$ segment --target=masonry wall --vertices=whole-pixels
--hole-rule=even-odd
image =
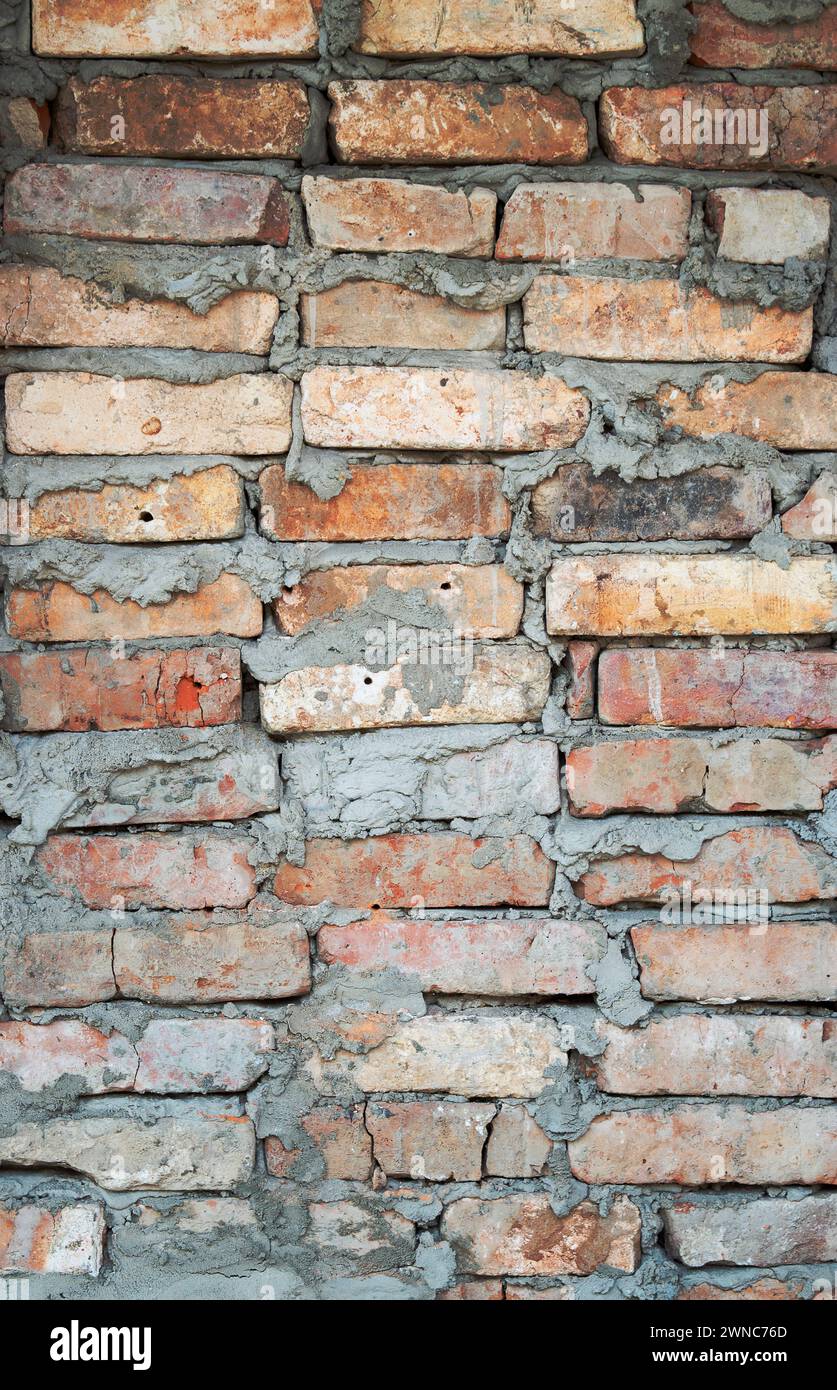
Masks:
[[[837,7],[814,0],[544,0],[437,6],[421,0],[36,1],[3,6],[4,245],[0,281],[5,406],[0,867],[0,1268],[7,1297],[27,1278],[34,1298],[518,1299],[829,1299],[837,1260],[835,1001],[837,974],[837,602],[837,297],[834,274]]]

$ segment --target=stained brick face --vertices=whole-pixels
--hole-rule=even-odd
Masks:
[[[833,1301],[837,1238],[835,1079],[837,1040],[837,652],[837,317],[833,285],[837,151],[837,7],[702,0],[459,0],[21,0],[2,36],[13,83],[0,98],[3,224],[0,288],[4,449],[0,467],[0,1297],[120,1303],[143,1291],[181,1302],[587,1301],[631,1309],[631,1337],[598,1338],[629,1365],[652,1303]],[[600,1351],[568,1308],[575,1345]]]

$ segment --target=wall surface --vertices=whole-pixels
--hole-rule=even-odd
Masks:
[[[4,219],[0,296],[4,398],[0,797],[0,1277],[31,1297],[417,1300],[806,1299],[836,1296],[837,886],[837,298],[835,240],[837,6],[806,0],[493,0],[130,0],[5,0],[0,6]]]

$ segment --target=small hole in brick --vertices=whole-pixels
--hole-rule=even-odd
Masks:
[[[451,586],[450,582],[446,581],[441,583],[440,589],[445,590],[450,590]]]
[[[144,522],[148,522],[153,521],[154,518],[152,513],[148,511],[143,511],[139,513],[139,519]]]
[[[369,685],[373,684],[372,683],[372,678],[368,676],[364,678],[364,684]]]
[[[371,906],[371,910],[380,910],[380,904],[378,903],[373,903]]]

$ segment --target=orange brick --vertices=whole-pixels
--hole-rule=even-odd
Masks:
[[[766,169],[829,172],[837,165],[837,89],[828,86],[772,87],[722,83],[680,84],[661,89],[611,87],[602,94],[599,107],[600,137],[605,153],[618,164],[668,165],[678,167],[739,170]]]
[[[191,594],[177,594],[167,602],[144,607],[132,600],[118,601],[102,590],[87,596],[63,581],[45,583],[38,589],[12,589],[5,608],[9,634],[25,641],[101,641],[192,636],[210,636],[219,632],[244,637],[260,636],[263,623],[261,603],[245,581],[232,574],[222,573],[218,579],[203,585]]]
[[[658,1000],[692,1000],[722,1002],[740,1000],[829,1002],[837,998],[837,926],[826,921],[802,922],[769,921],[752,927],[713,925],[677,926],[645,922],[630,931],[641,972],[641,990],[645,997]]]
[[[129,299],[117,305],[95,282],[85,282],[52,269],[12,265],[0,267],[0,342],[3,346],[44,347],[169,347],[262,354],[269,352],[279,305],[273,294],[238,290],[226,296],[204,315],[195,314],[185,305],[171,301]]]
[[[831,6],[815,17],[795,23],[774,24],[748,21],[735,15],[719,0],[696,0],[690,6],[698,25],[689,38],[691,61],[697,67],[722,68],[804,68],[827,70],[837,68],[837,11]]]
[[[588,154],[588,130],[579,102],[556,87],[544,94],[525,86],[494,86],[484,83],[447,83],[401,80],[331,82],[328,92],[332,104],[330,128],[338,161],[353,164],[451,164],[513,162],[532,164],[581,164]]]
[[[293,904],[317,904],[327,899],[346,906],[408,908],[420,900],[425,907],[510,905],[515,906],[542,906],[549,900],[554,870],[536,842],[520,834],[507,840],[498,858],[480,862],[480,851],[487,842],[456,833],[434,832],[420,834],[395,834],[348,841],[317,839],[307,841],[305,867],[282,863],[275,877],[276,896]]]
[[[667,384],[660,386],[656,396],[667,428],[678,427],[688,436],[706,439],[725,434],[738,434],[787,450],[831,450],[837,448],[837,376],[810,371],[802,373],[778,372],[763,373],[750,382],[710,380],[690,395],[679,388]]]
[[[107,484],[98,491],[67,490],[40,494],[29,512],[29,538],[33,541],[60,538],[89,542],[121,543],[220,540],[240,536],[244,529],[243,485],[233,469],[222,465],[188,475],[177,475],[145,487]]]
[[[687,293],[676,280],[627,281],[608,277],[558,276],[540,275],[524,297],[524,333],[526,345],[531,351],[555,351],[564,355],[609,360],[644,361],[725,361],[746,360],[782,363],[803,361],[810,352],[813,330],[813,307],[797,312],[774,306],[761,310],[751,303],[733,304],[698,286]]]
[[[505,345],[505,308],[482,310],[463,308],[437,295],[427,295],[382,281],[348,281],[316,294],[304,294],[301,299],[302,341],[310,347],[406,347],[435,350],[502,350]]]
[[[229,59],[258,56],[307,57],[317,54],[319,5],[313,0],[273,0],[269,7],[259,0],[190,0],[189,6],[171,5],[164,0],[132,0],[131,5],[114,7],[108,0],[33,0],[33,48],[37,54],[73,57],[204,57]]]
[[[462,539],[478,536],[503,536],[510,527],[510,508],[502,493],[502,472],[495,466],[469,463],[389,464],[372,465],[352,462],[349,480],[334,498],[322,500],[306,485],[287,480],[283,465],[271,465],[259,475],[262,497],[261,520],[263,532],[285,541],[413,539]]]
[[[273,606],[277,621],[283,632],[293,636],[309,625],[335,619],[363,604],[386,601],[386,590],[423,599],[428,608],[442,614],[449,628],[480,638],[507,638],[516,636],[523,611],[523,587],[500,565],[477,566],[432,564],[399,566],[383,564],[350,566],[311,572],[293,588],[284,590]]]
[[[77,1203],[52,1210],[27,1203],[20,1206],[0,1206],[0,1271],[4,1274],[37,1274],[98,1276],[102,1265],[106,1232],[105,1212],[102,1205]]]
[[[643,29],[637,18],[634,0],[586,0],[582,12],[576,13],[573,6],[562,6],[555,0],[524,8],[510,0],[498,0],[490,6],[471,5],[440,9],[430,0],[363,0],[360,40],[356,45],[359,52],[387,56],[456,56],[462,53],[489,56],[524,53],[584,57],[641,53],[645,47]]]
[[[566,261],[608,258],[682,261],[688,249],[688,228],[691,211],[691,193],[684,189],[639,183],[635,190],[621,183],[589,183],[523,184],[516,188],[506,204],[495,253],[498,260]]]
[[[372,1138],[375,1161],[388,1176],[417,1178],[426,1181],[480,1181],[483,1169],[483,1152],[488,1136],[488,1127],[495,1114],[494,1104],[419,1100],[403,1102],[389,1101],[368,1103],[366,1110],[366,1126]]]
[[[3,992],[6,1005],[20,1007],[78,1007],[115,998],[116,992],[112,958],[113,930],[76,930],[65,932],[38,932],[26,934],[19,942],[13,939],[6,943],[3,958],[4,977]]]
[[[489,189],[477,188],[468,193],[408,182],[404,180],[373,177],[343,179],[305,175],[300,188],[313,245],[333,250],[356,251],[425,251],[454,256],[491,256],[494,245],[496,194]]]
[[[454,1245],[459,1270],[486,1275],[518,1275],[591,1274],[600,1264],[631,1272],[639,1263],[641,1222],[639,1210],[625,1198],[617,1195],[608,1217],[602,1217],[595,1202],[585,1201],[560,1218],[553,1212],[546,1193],[521,1193],[493,1199],[461,1198],[446,1207],[441,1226],[442,1236]]]

